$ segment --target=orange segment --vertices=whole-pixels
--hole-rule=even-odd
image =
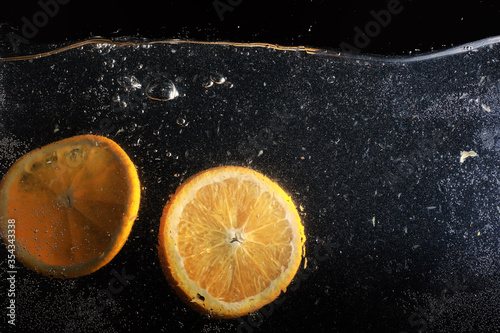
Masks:
[[[253,170],[241,167],[227,166],[206,170],[194,176],[181,185],[163,211],[159,236],[159,255],[163,270],[170,283],[185,300],[196,309],[217,318],[235,318],[252,312],[273,301],[288,286],[298,269],[303,255],[305,238],[299,215],[290,197],[275,183]]]
[[[8,220],[15,220],[15,250],[17,259],[31,269],[44,275],[62,278],[79,276],[91,273],[108,263],[120,250],[128,237],[139,208],[140,192],[140,185],[136,169],[124,151],[113,141],[104,137],[85,135],[70,138],[56,142],[24,155],[10,168],[0,184],[0,231],[5,243],[8,244]]]

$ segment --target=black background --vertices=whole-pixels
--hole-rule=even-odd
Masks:
[[[275,304],[275,311],[254,332],[330,331],[349,332],[414,332],[421,331],[492,332],[498,327],[498,266],[497,235],[489,224],[497,221],[495,182],[498,178],[498,72],[487,51],[406,66],[360,65],[341,59],[306,57],[256,50],[240,54],[227,47],[185,46],[173,53],[174,45],[138,49],[89,47],[36,61],[8,63],[3,69],[7,97],[0,123],[19,146],[1,163],[3,173],[17,157],[32,149],[69,136],[90,133],[113,135],[122,125],[127,131],[114,137],[132,156],[145,186],[139,218],[126,246],[108,266],[93,275],[67,281],[49,280],[23,269],[19,276],[19,323],[35,332],[50,329],[63,332],[178,331],[235,331],[241,323],[211,321],[186,308],[165,282],[157,262],[155,245],[161,208],[185,177],[217,164],[249,164],[276,179],[307,209],[309,268],[300,272],[285,299]],[[68,44],[93,37],[167,39],[273,43],[290,46],[306,46],[336,50],[343,43],[354,45],[355,27],[362,29],[374,19],[369,12],[387,9],[387,1],[352,3],[317,1],[293,1],[283,4],[243,1],[219,18],[211,1],[158,2],[72,1],[59,7],[56,13],[29,36],[22,35],[26,20],[32,23],[42,7],[37,1],[0,4],[0,56],[21,55],[44,48],[43,43]],[[500,34],[500,15],[497,2],[443,5],[401,0],[402,11],[358,52],[386,55],[411,55],[439,50]],[[110,129],[104,129],[100,121],[122,109],[113,103],[115,93],[134,99],[114,78],[134,74],[145,86],[155,79],[190,78],[180,85],[185,96],[167,104],[147,100],[143,91],[137,92],[137,103]],[[136,277],[102,309],[94,304],[114,272],[123,271]],[[219,71],[236,79],[234,89],[223,85],[205,89],[200,81]],[[458,151],[478,148],[481,159],[470,159],[466,165],[458,163]],[[276,154],[267,133],[283,145]],[[255,117],[248,110],[267,110],[266,117]],[[102,90],[90,89],[103,74]],[[190,124],[185,129],[175,122],[184,116]],[[485,238],[463,237],[480,230]],[[402,231],[402,220],[408,220],[408,234]],[[491,107],[493,113],[485,113],[481,103]],[[220,137],[214,134],[217,127],[225,129]],[[180,159],[165,157],[166,149]],[[145,114],[133,109],[145,104]],[[59,120],[59,131],[54,132],[54,119]],[[255,157],[261,148],[265,152],[260,160]],[[372,211],[378,215],[372,229]],[[269,130],[275,126],[282,128],[281,133]],[[250,316],[242,323],[260,319]],[[450,224],[457,233],[447,232]],[[240,141],[249,145],[241,150]]]
[[[387,9],[390,1],[341,1],[309,0],[272,2],[241,0],[133,1],[98,1],[62,0],[57,9],[53,5],[56,0],[42,1],[3,1],[0,5],[0,28],[2,55],[9,55],[27,52],[30,45],[41,43],[56,43],[86,39],[97,36],[109,38],[130,37],[141,37],[157,39],[168,39],[172,38],[207,41],[260,42],[292,46],[302,45],[330,49],[339,49],[342,42],[353,45],[357,27],[364,32],[367,23],[374,20],[372,13]],[[396,55],[405,55],[439,50],[500,34],[500,4],[496,1],[454,2],[444,3],[440,2],[400,0],[399,5],[400,13],[391,15],[387,25],[378,32],[357,52]],[[34,33],[22,35],[26,20],[33,23],[38,12],[43,9],[42,3],[54,14],[44,22],[42,16],[41,26]],[[16,41],[19,47],[13,50],[12,33],[19,37]]]

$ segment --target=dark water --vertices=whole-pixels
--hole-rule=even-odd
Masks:
[[[427,56],[402,59],[343,56],[241,46],[166,43],[122,46],[89,44],[38,59],[0,62],[0,171],[3,175],[16,159],[32,149],[71,136],[90,133],[104,135],[119,143],[137,166],[143,190],[139,216],[123,249],[107,266],[88,276],[67,280],[51,280],[19,266],[16,277],[16,328],[21,332],[176,332],[275,332],[304,331],[365,332],[493,332],[500,327],[500,189],[500,66],[500,48],[497,38]],[[187,308],[168,285],[159,266],[156,249],[159,220],[166,201],[184,179],[204,169],[225,164],[249,166],[279,183],[302,208],[307,239],[307,268],[301,269],[286,294],[254,315],[228,321],[210,320]],[[0,253],[2,295],[8,293],[7,252],[2,246]],[[13,328],[7,322],[7,301],[2,301],[2,332]],[[478,154],[461,160],[461,151]]]

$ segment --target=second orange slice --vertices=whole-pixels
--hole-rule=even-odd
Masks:
[[[186,301],[196,309],[217,318],[235,318],[252,312],[271,302],[284,292],[298,270],[303,254],[305,238],[299,215],[290,197],[275,183],[263,175],[248,168],[228,166],[210,169],[199,173],[182,184],[164,209],[159,236],[159,255],[163,270],[171,284]]]

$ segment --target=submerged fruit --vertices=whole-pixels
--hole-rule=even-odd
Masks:
[[[0,232],[5,243],[13,249],[18,260],[31,269],[46,276],[65,278],[81,276],[94,272],[109,262],[120,250],[127,239],[139,209],[140,185],[136,169],[125,152],[113,141],[104,137],[89,135],[83,135],[62,140],[33,151],[21,157],[7,172],[0,185]]]
[[[159,255],[163,270],[169,281],[182,297],[197,309],[218,318],[235,318],[252,312],[273,301],[288,286],[298,269],[302,258],[305,240],[304,231],[299,215],[290,197],[275,183],[253,170],[241,167],[227,166],[206,170],[192,177],[179,187],[172,199],[164,208],[159,235]]]

